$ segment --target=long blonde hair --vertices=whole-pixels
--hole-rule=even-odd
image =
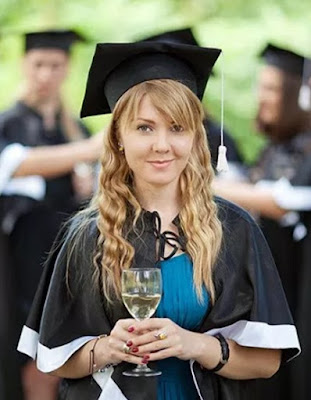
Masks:
[[[213,200],[211,184],[214,175],[205,132],[202,122],[203,118],[203,110],[200,101],[187,87],[178,82],[172,80],[161,79],[141,83],[128,90],[119,100],[116,105],[113,114],[112,119],[105,136],[98,191],[93,199],[89,210],[97,210],[98,214],[97,221],[99,232],[95,260],[94,277],[96,281],[100,279],[104,295],[109,300],[112,294],[119,298],[121,293],[121,269],[130,268],[134,255],[134,247],[127,241],[124,229],[128,216],[128,210],[132,209],[134,217],[132,221],[134,226],[142,211],[134,192],[132,174],[123,154],[119,150],[118,141],[122,127],[127,125],[137,115],[142,98],[148,95],[154,107],[165,117],[186,128],[194,134],[194,145],[188,162],[180,177],[180,189],[182,200],[182,207],[179,215],[181,226],[186,239],[186,250],[193,262],[193,272],[194,282],[198,298],[202,300],[202,285],[206,286],[213,302],[215,298],[215,290],[213,282],[213,267],[219,252],[222,238],[222,229],[221,224],[217,217],[217,207]]]

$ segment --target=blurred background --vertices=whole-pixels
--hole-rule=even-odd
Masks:
[[[65,87],[65,97],[74,112],[78,114],[81,104],[89,67],[96,42],[117,42],[132,41],[167,30],[177,29],[190,26],[201,45],[222,48],[224,52],[224,58],[217,63],[215,76],[211,78],[204,100],[214,118],[220,121],[221,65],[223,64],[225,80],[225,124],[236,140],[241,153],[248,163],[254,160],[263,143],[263,138],[254,132],[253,121],[256,102],[256,77],[259,66],[258,53],[268,41],[304,54],[311,57],[311,13],[310,0],[300,0],[296,2],[288,0],[138,0],[37,0],[0,0],[0,109],[7,108],[17,96],[20,79],[20,58],[23,53],[21,32],[52,28],[75,28],[89,38],[88,44],[77,44],[73,51],[72,70]],[[107,123],[107,116],[86,119],[85,123],[94,132]]]

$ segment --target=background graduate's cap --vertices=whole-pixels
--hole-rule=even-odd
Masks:
[[[145,81],[159,79],[171,79],[181,82],[196,94],[198,98],[202,100],[205,88],[213,67],[222,50],[215,48],[206,48],[174,43],[150,41],[133,43],[97,44],[87,81],[86,90],[81,111],[81,117],[111,113],[118,100],[127,90],[136,85]]]
[[[80,41],[85,41],[85,38],[77,32],[73,30],[44,30],[46,31],[41,31],[25,33],[25,52],[26,52],[32,49],[49,48],[53,48],[60,49],[66,52],[69,52],[71,47],[75,42]]]
[[[183,28],[185,29],[181,29],[163,32],[159,34],[150,36],[141,40],[146,41],[162,41],[172,43],[176,43],[194,45],[199,46],[199,44],[194,36],[192,31],[191,28]]]
[[[266,64],[274,66],[285,72],[293,74],[298,76],[302,78],[303,74],[304,64],[304,58],[303,56],[292,51],[284,48],[278,47],[274,45],[269,43],[260,53],[260,57],[264,60]]]
[[[305,111],[311,110],[311,90],[309,81],[311,77],[311,60],[297,53],[287,49],[281,48],[271,44],[268,44],[264,50],[259,55],[265,60],[266,64],[274,66],[285,72],[289,73],[296,76],[302,80],[302,84],[299,93],[298,100],[298,104],[301,109]]]

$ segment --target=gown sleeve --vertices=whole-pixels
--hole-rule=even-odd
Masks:
[[[204,331],[213,335],[220,331],[227,338],[235,341],[242,346],[263,348],[282,349],[283,362],[288,361],[300,353],[300,347],[296,329],[288,305],[281,282],[268,245],[260,229],[253,219],[243,210],[228,202],[221,202],[220,211],[224,231],[223,250],[220,255],[220,260],[215,269],[215,280],[217,296],[214,306],[205,322]]]
[[[37,367],[44,372],[50,372],[62,366],[70,357],[74,353],[87,342],[101,334],[109,333],[111,329],[109,322],[102,306],[102,299],[99,291],[92,287],[92,262],[97,234],[95,221],[93,226],[88,228],[84,238],[80,240],[78,246],[72,247],[70,230],[73,230],[73,222],[68,231],[60,233],[54,244],[50,257],[44,267],[43,273],[26,323],[22,331],[18,346],[18,350],[37,360]],[[72,252],[71,258],[67,255]]]

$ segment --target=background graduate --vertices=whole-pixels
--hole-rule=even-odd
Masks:
[[[284,375],[280,380],[271,386],[264,397],[281,399],[290,395],[292,399],[307,400],[311,389],[309,376],[310,360],[310,327],[307,322],[311,306],[307,288],[310,255],[310,245],[311,175],[311,137],[310,110],[301,107],[299,95],[303,79],[306,58],[292,51],[268,43],[260,55],[265,63],[260,73],[258,87],[258,108],[256,122],[258,130],[268,138],[268,142],[257,162],[250,171],[250,184],[229,183],[215,182],[216,192],[252,211],[259,217],[259,221],[272,252],[295,320],[301,332],[302,357],[291,365],[292,371],[281,370]]]
[[[99,154],[98,147],[98,138],[84,139],[89,133],[67,110],[61,95],[61,89],[68,72],[70,47],[81,38],[73,31],[43,31],[25,34],[25,53],[22,67],[25,80],[20,98],[10,109],[0,113],[0,212],[1,234],[5,236],[11,271],[16,291],[18,322],[15,328],[15,348],[19,333],[29,311],[42,270],[42,266],[61,223],[86,200],[91,196],[94,186],[92,171],[85,165],[96,160]],[[49,382],[54,382],[55,378],[44,375],[36,377],[35,363],[28,363],[23,369],[23,380],[26,399],[46,399],[55,398],[47,389]],[[81,165],[84,169],[81,176]]]

